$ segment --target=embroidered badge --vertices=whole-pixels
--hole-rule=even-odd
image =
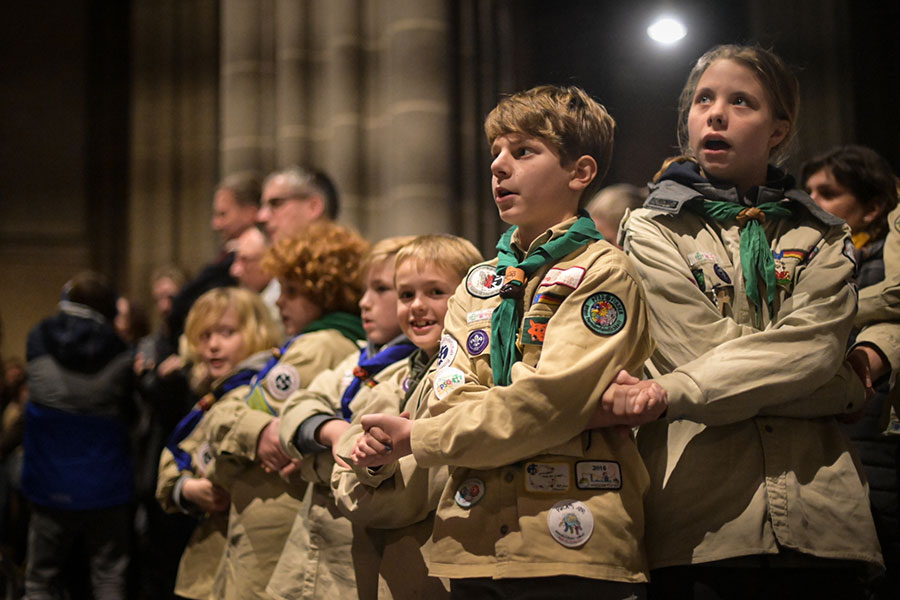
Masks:
[[[589,509],[583,502],[575,500],[563,500],[553,505],[548,514],[547,521],[551,536],[560,544],[569,548],[575,548],[584,544],[592,535],[594,524],[593,517]]]
[[[458,350],[458,344],[452,336],[448,335],[443,335],[441,339],[441,344],[438,352],[437,367],[438,369],[449,366],[453,362]]]
[[[695,267],[699,265],[718,262],[714,254],[698,251],[688,255],[688,261],[691,268]]]
[[[789,287],[791,283],[792,279],[791,273],[786,266],[784,259],[784,251],[777,252],[773,251],[773,258],[776,281],[776,285],[784,287]]]
[[[580,461],[575,464],[576,486],[580,489],[612,489],[617,490],[622,488],[622,479],[620,466],[617,462],[611,461]]]
[[[543,345],[544,342],[547,324],[550,317],[527,317],[524,319],[521,336],[521,344]]]
[[[452,367],[446,367],[437,371],[434,378],[433,387],[436,396],[441,400],[445,398],[453,390],[465,384],[465,375],[460,369]]]
[[[801,249],[784,249],[781,254],[783,259],[795,259],[799,262],[803,262],[806,258],[807,253]]]
[[[485,484],[481,479],[475,478],[470,478],[462,483],[457,489],[454,496],[455,503],[462,508],[468,509],[475,505],[483,498],[485,491]]]
[[[556,268],[551,268],[544,277],[540,283],[540,287],[545,287],[553,285],[561,285],[573,289],[577,288],[583,279],[585,274],[585,268],[576,266],[564,270]]]
[[[718,264],[713,264],[713,270],[717,277],[727,284],[732,284],[732,281],[730,277]]]
[[[605,292],[597,292],[586,299],[582,307],[582,318],[587,327],[596,333],[603,335],[612,335],[622,330],[626,323],[627,316],[624,305],[620,299],[613,294]]]
[[[526,464],[525,471],[525,489],[530,492],[555,492],[566,491],[570,489],[570,467],[568,463],[547,463],[531,462]]]
[[[566,297],[548,292],[544,292],[536,295],[535,296],[532,303],[535,304],[541,303],[552,308],[558,307]]]
[[[495,266],[489,265],[481,265],[472,269],[469,273],[466,279],[466,288],[470,295],[480,298],[488,298],[499,294],[501,288],[503,283],[503,277],[497,275]]]
[[[269,371],[263,383],[266,389],[271,396],[279,400],[285,400],[295,391],[299,389],[300,385],[300,377],[295,367],[286,363],[280,363]]]
[[[494,308],[489,308],[487,309],[482,309],[470,312],[467,315],[467,324],[470,324],[482,321],[488,321],[491,319]]]
[[[469,333],[466,345],[468,353],[472,356],[480,355],[488,346],[489,338],[488,333],[480,328]]]
[[[706,287],[705,276],[701,268],[692,269],[692,274],[698,286],[701,291],[706,291]]]
[[[194,463],[201,475],[206,475],[213,460],[213,454],[209,442],[204,442],[194,451]]]
[[[403,380],[402,384],[402,388],[404,392],[408,392],[410,387],[411,382],[411,378],[407,375]]]

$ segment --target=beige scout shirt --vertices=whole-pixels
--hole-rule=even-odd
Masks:
[[[450,592],[439,578],[429,577],[423,554],[429,552],[435,511],[449,476],[447,467],[419,468],[413,456],[406,456],[375,471],[367,469],[352,469],[335,465],[331,481],[334,497],[339,508],[354,524],[353,533],[360,553],[366,553],[357,562],[357,581],[361,584],[360,570],[370,568],[382,576],[395,600],[427,598],[447,598]],[[397,415],[408,410],[413,420],[427,415],[425,399],[431,382],[423,378],[404,403],[413,355],[389,380],[383,382],[360,402],[353,402],[353,423],[341,438],[337,450],[342,457],[349,457],[356,441],[363,431],[359,423],[362,415],[376,413]],[[372,592],[360,585],[360,598],[377,598]],[[364,579],[371,584],[373,578],[370,572]]]
[[[896,378],[896,374],[900,368],[900,206],[888,215],[888,230],[883,252],[885,271],[885,279],[879,283],[860,290],[858,311],[854,325],[864,328],[857,337],[856,344],[869,343],[878,347],[888,360],[893,374],[892,381]]]
[[[212,599],[213,579],[224,551],[228,512],[209,515],[201,519],[195,527],[180,559],[174,591],[178,596],[199,600]],[[177,504],[174,495],[176,485],[182,477],[213,477],[214,461],[207,442],[209,421],[203,417],[196,427],[178,446],[191,455],[193,469],[180,472],[173,455],[167,448],[163,449],[160,458],[156,496],[163,510],[169,513],[181,512],[182,508]],[[246,385],[235,388],[224,395],[220,400],[243,399],[251,387]]]
[[[285,482],[277,473],[266,473],[256,461],[257,440],[262,431],[274,417],[266,412],[250,408],[242,399],[217,403],[206,417],[210,420],[210,444],[217,461],[217,472],[221,470],[222,463],[240,466],[237,475],[226,486],[232,496],[225,554],[216,577],[214,592],[216,598],[226,599],[267,598],[265,589],[275,568],[294,520],[301,507],[301,500],[307,484],[297,477]],[[301,335],[289,346],[275,367],[268,372],[260,386],[266,401],[276,413],[280,413],[284,403],[293,392],[309,385],[318,373],[334,367],[358,346],[337,331],[329,329]]]
[[[636,271],[622,252],[600,240],[538,270],[525,285],[523,306],[522,359],[512,365],[510,386],[494,387],[490,363],[491,312],[500,302],[493,261],[474,267],[449,302],[439,365],[429,397],[430,418],[415,420],[410,440],[417,463],[423,467],[450,465],[451,476],[437,509],[429,565],[431,575],[452,578],[489,577],[534,577],[564,575],[629,582],[646,581],[647,573],[644,549],[643,496],[649,479],[633,441],[613,430],[583,431],[603,392],[622,368],[637,374],[652,349],[643,294]],[[575,220],[570,218],[534,240],[530,250],[564,233]],[[523,253],[513,236],[515,252]]]
[[[821,557],[881,562],[862,474],[833,415],[858,409],[864,399],[862,384],[842,360],[855,309],[854,266],[846,255],[847,230],[836,224],[827,224],[799,206],[800,217],[771,220],[764,226],[776,260],[777,291],[772,316],[764,309],[762,330],[757,330],[743,285],[739,246],[741,233],[735,224],[722,225],[683,209],[676,215],[660,210],[638,209],[624,221],[624,248],[634,260],[648,290],[652,332],[658,346],[647,366],[652,375],[669,393],[668,421],[641,426],[637,439],[652,480],[647,502],[647,545],[651,568],[707,562],[748,555],[777,554],[782,547]],[[665,181],[661,197],[692,189]]]
[[[337,509],[329,485],[334,461],[329,450],[305,456],[294,444],[294,434],[304,421],[318,415],[335,415],[341,411],[340,402],[344,391],[353,379],[353,369],[359,362],[359,348],[355,348],[337,367],[319,374],[309,387],[291,395],[285,404],[279,427],[280,440],[290,456],[301,459],[301,471],[303,478],[313,484],[308,491],[302,508],[292,520],[293,524],[278,563],[272,575],[267,591],[273,596],[284,600],[303,599],[346,598],[356,597],[359,588],[364,582],[356,581],[353,559],[356,552],[351,524]],[[401,368],[404,360],[384,368],[359,389],[351,407],[380,386],[382,381],[391,377],[394,372]],[[374,582],[368,582],[377,589],[377,573]]]

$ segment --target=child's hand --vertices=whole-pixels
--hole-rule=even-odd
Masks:
[[[224,512],[229,508],[230,502],[230,496],[226,490],[214,484],[209,480],[205,478],[193,478],[185,481],[182,487],[182,497],[197,506],[205,512],[209,513]]]
[[[640,380],[622,369],[602,395],[600,404],[585,428],[588,429],[623,425],[632,427],[653,421],[660,417],[667,408],[667,393],[657,382],[650,380]]]
[[[266,472],[279,472],[290,463],[291,458],[287,456],[281,446],[278,434],[279,419],[275,418],[266,426],[258,438],[257,447],[257,459]]]
[[[365,434],[359,438],[351,456],[357,466],[380,466],[396,460],[404,456],[411,454],[410,437],[412,425],[407,411],[398,416],[379,414],[364,415],[361,419]]]

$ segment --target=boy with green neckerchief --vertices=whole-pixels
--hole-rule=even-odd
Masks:
[[[358,465],[376,467],[412,452],[420,467],[450,465],[451,477],[439,503],[428,561],[430,575],[450,578],[452,597],[517,597],[644,598],[647,570],[643,541],[643,495],[649,479],[631,436],[609,425],[635,425],[655,418],[665,409],[665,398],[653,383],[639,384],[634,395],[617,395],[615,383],[631,382],[652,350],[642,289],[632,266],[622,253],[602,239],[582,207],[599,186],[611,158],[614,122],[605,109],[578,88],[542,86],[504,98],[486,119],[485,129],[491,148],[494,197],[501,219],[514,226],[498,241],[498,259],[474,266],[450,300],[438,362],[432,373],[427,417],[412,421],[385,415],[362,416],[364,430],[351,456]]]

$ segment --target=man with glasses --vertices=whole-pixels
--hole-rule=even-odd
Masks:
[[[338,196],[333,182],[323,172],[297,166],[293,166],[271,173],[266,179],[263,186],[262,201],[256,218],[274,243],[297,236],[312,222],[323,219],[333,220],[338,216]]]

